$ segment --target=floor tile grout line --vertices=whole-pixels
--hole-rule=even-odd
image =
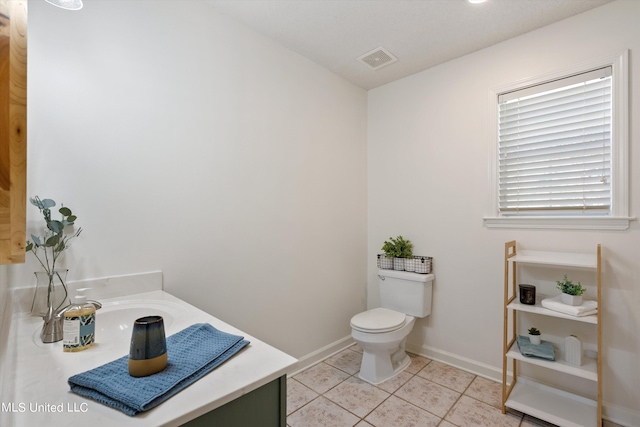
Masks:
[[[369,415],[370,412],[368,413],[363,417],[360,416],[354,413],[350,410],[349,409],[344,407],[339,403],[332,400],[328,397],[325,396],[325,398],[332,402],[353,415],[358,418],[358,421],[354,426],[361,422],[362,421],[364,421],[364,418]],[[336,386],[336,387],[349,379],[355,376],[355,374],[352,374],[352,375],[337,385]],[[386,400],[389,396],[388,397],[384,399]]]
[[[416,405],[416,404],[409,401],[400,396],[398,396],[394,394],[396,398],[397,398],[413,406],[436,417],[441,420],[440,422],[442,422],[443,419],[444,421],[444,417],[440,417],[440,416],[432,412],[427,409],[423,408],[420,406]]]
[[[370,384],[389,395],[365,415],[361,417],[339,403],[334,401],[325,395],[327,393],[349,379],[350,378],[355,377],[362,382],[360,378],[356,377],[357,373],[356,372],[329,389],[325,393],[320,393],[308,387],[306,387],[318,394],[315,398],[306,403],[287,416],[289,416],[321,397],[323,397],[344,410],[353,415],[358,419],[357,424],[363,421],[368,422],[364,420],[367,417],[392,396],[405,384],[416,375],[415,373],[411,374],[411,377],[400,386],[392,393],[390,393],[374,384]],[[425,410],[410,402],[407,402],[413,406],[422,410]],[[394,396],[396,397],[406,402],[406,401],[398,396]],[[334,366],[328,363],[330,366]],[[302,385],[307,386],[301,383]]]
[[[298,408],[290,413],[286,415],[287,418],[294,414],[294,413],[298,411],[309,404],[317,399],[323,395],[319,393],[312,389],[308,387],[304,384],[299,381],[295,380],[299,383],[310,390],[311,390],[318,395],[304,404],[302,405]]]
[[[450,423],[456,425],[452,421],[446,420],[446,417],[457,404],[463,396],[467,396],[465,394],[473,382],[477,377],[475,374],[473,378],[465,388],[465,390],[461,393],[460,394],[456,400],[451,406],[448,410],[446,414],[441,418],[444,422],[445,420]]]
[[[474,375],[462,392],[445,385],[424,377],[418,374],[430,365],[433,360],[421,355],[412,355],[426,360],[426,364],[414,372],[404,371],[411,375],[391,392],[382,388],[377,385],[371,384],[379,390],[388,394],[381,402],[362,416],[358,415],[329,398],[326,394],[340,385],[352,378],[362,381],[357,375],[358,371],[354,372],[350,372],[340,367],[333,365],[325,360],[318,363],[323,363],[347,375],[349,375],[325,391],[321,393],[294,377],[290,377],[304,387],[312,391],[316,396],[286,416],[289,417],[316,400],[320,397],[323,397],[330,402],[353,416],[359,421],[355,424],[362,422],[367,422],[366,418],[374,412],[393,396],[412,406],[428,413],[440,420],[437,425],[439,426],[445,422],[455,425],[454,423],[445,419],[464,395],[473,400],[491,407],[496,408],[495,406],[478,398],[466,394],[478,376]],[[447,411],[445,415],[441,417],[418,405],[400,397],[396,393],[415,377],[443,387],[460,395]],[[354,353],[361,353],[349,347],[345,348]],[[522,413],[521,416],[519,425],[523,423]]]
[[[371,384],[377,388],[390,394],[379,404],[370,411],[363,417],[360,418],[361,421],[369,422],[365,420],[365,419],[386,401],[392,396],[394,396],[398,399],[420,410],[432,415],[440,420],[438,425],[444,421],[444,417],[441,417],[425,408],[424,408],[397,395],[395,393],[414,378],[417,377],[425,380],[434,384],[441,385],[439,384],[417,375],[423,369],[432,361],[428,359],[428,363],[421,369],[414,373],[406,372],[412,375],[409,378],[399,386],[391,393],[390,393],[376,385]],[[338,406],[342,407],[341,405],[334,401]],[[347,408],[342,408],[348,411],[351,413]],[[452,390],[457,393],[459,392]],[[327,397],[327,399],[332,400]]]
[[[397,396],[395,396],[395,392],[396,392],[405,384],[412,378],[416,375],[414,374],[410,374],[413,375],[393,392],[391,393],[384,390],[376,385],[373,386],[376,387],[381,390],[387,392],[389,395],[381,402],[377,405],[362,418],[361,419],[362,421],[369,422],[364,419],[369,416],[385,402],[394,395],[396,398],[400,398]],[[378,426],[373,426],[376,427]]]
[[[335,404],[346,411],[358,418],[358,421],[354,426],[359,423],[359,422],[364,420],[364,417],[361,417],[353,412],[347,408],[343,407],[340,403],[334,401],[328,397],[324,396],[324,394],[323,393],[323,397]],[[346,381],[350,378],[354,377],[355,373],[351,375],[346,379],[342,381],[332,388],[334,388],[338,386]],[[328,394],[329,390],[327,390]]]
[[[307,389],[317,395],[286,416],[289,417],[316,400],[320,397],[324,398],[355,417],[359,421],[355,424],[362,422],[370,423],[365,419],[393,396],[412,406],[428,413],[440,419],[438,426],[446,422],[452,425],[457,425],[445,418],[451,413],[451,411],[460,401],[464,396],[483,405],[500,410],[499,405],[495,406],[489,402],[468,394],[473,383],[480,377],[474,374],[471,380],[461,392],[428,378],[424,377],[418,374],[428,367],[434,360],[417,354],[413,357],[420,357],[428,362],[415,372],[403,371],[410,374],[409,378],[396,387],[394,391],[390,392],[376,385],[371,385],[388,394],[381,402],[363,416],[361,417],[328,397],[325,395],[352,377],[362,381],[357,375],[358,371],[354,373],[349,372],[324,360],[318,363],[323,363],[347,375],[347,377],[343,379],[325,391],[321,393],[294,377],[292,379]],[[416,377],[447,389],[459,394],[459,396],[447,411],[443,417],[441,417],[418,405],[404,399],[396,394],[401,389],[410,381]],[[519,417],[519,427],[522,427],[528,416],[518,411],[509,412],[513,415]],[[355,353],[362,353],[348,347],[344,350],[349,350]],[[548,424],[539,424],[542,426]]]
[[[365,421],[365,418],[368,416],[392,396],[393,396],[407,403],[440,419],[440,424],[443,419],[429,411],[413,403],[406,400],[394,394],[412,379],[417,376],[420,378],[417,374],[432,362],[432,360],[418,355],[414,356],[423,358],[428,361],[425,365],[414,373],[406,372],[411,374],[411,377],[406,380],[391,393],[373,384],[371,385],[382,391],[389,394],[381,403],[376,406],[363,417],[361,417],[324,395],[327,393],[349,379],[356,376],[358,372],[351,374],[325,361],[318,362],[320,363],[325,363],[329,366],[333,367],[349,375],[348,377],[327,390],[323,394],[317,391],[296,380],[296,381],[319,395],[292,412],[287,416],[291,415],[319,398],[319,397],[323,397],[356,417],[361,421]],[[355,350],[351,350],[358,354]]]
[[[331,390],[335,388],[356,374],[349,374],[349,377],[341,381],[332,387],[328,389],[323,393],[321,393],[309,387],[302,383],[301,384],[313,391],[318,395],[303,405],[299,408],[287,415],[288,417],[319,398],[322,397],[346,411],[358,418],[358,423],[365,419],[354,413],[350,410],[344,407],[337,402],[324,395]],[[333,366],[327,363],[329,366]],[[325,363],[324,362],[319,363]]]
[[[446,417],[456,405],[460,400],[463,396],[496,409],[501,409],[493,405],[480,399],[474,397],[470,395],[466,394],[469,389],[473,383],[479,376],[475,375],[474,376],[473,380],[467,385],[465,389],[460,395],[456,401],[449,409],[445,415],[442,419],[442,421],[445,421],[454,425],[457,425],[450,421],[445,419]],[[524,414],[520,413],[520,420],[518,426],[520,427],[524,419]]]

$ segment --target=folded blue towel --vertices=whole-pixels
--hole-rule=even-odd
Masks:
[[[69,378],[68,382],[73,392],[119,410],[131,416],[150,409],[168,399],[202,377],[234,355],[249,343],[242,337],[220,331],[208,324],[195,324],[167,338],[168,364],[162,372],[146,377],[131,377],[128,372],[128,355],[96,368]]]
[[[525,336],[517,335],[516,340],[519,351],[525,356],[542,358],[543,359],[554,361],[555,359],[555,350],[552,343],[545,341],[541,341],[541,343],[537,345],[535,344],[531,344],[529,337]]]

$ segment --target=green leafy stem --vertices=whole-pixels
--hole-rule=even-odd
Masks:
[[[27,240],[26,245],[26,251],[33,253],[49,276],[51,281],[53,277],[58,258],[69,245],[70,241],[81,234],[83,228],[79,228],[72,233],[65,234],[65,228],[74,225],[77,218],[68,207],[62,206],[58,211],[61,215],[61,220],[56,220],[51,218],[51,208],[56,207],[56,202],[50,199],[41,199],[37,196],[29,199],[30,203],[37,207],[43,216],[46,223],[46,229],[42,238],[31,233],[31,240]]]

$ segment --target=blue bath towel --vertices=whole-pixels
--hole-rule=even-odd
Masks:
[[[531,344],[529,337],[525,336],[517,335],[516,340],[519,351],[525,356],[542,358],[543,359],[554,361],[555,359],[555,350],[552,343],[545,341],[541,341],[541,343],[537,345],[535,344]]]
[[[208,324],[195,324],[167,338],[168,363],[164,370],[151,376],[135,378],[128,374],[128,355],[96,368],[69,378],[68,382],[73,392],[119,410],[131,416],[155,407],[198,380],[234,355],[249,343],[242,337],[220,331]]]

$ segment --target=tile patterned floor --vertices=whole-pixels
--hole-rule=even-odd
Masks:
[[[501,393],[501,384],[474,375],[448,365],[410,354],[412,363],[406,370],[394,378],[376,386],[367,383],[357,378],[363,350],[354,345],[287,380],[287,426],[292,427],[500,427],[550,427],[554,425],[516,412],[509,412],[503,416],[500,409]],[[609,423],[604,426],[615,427]]]

